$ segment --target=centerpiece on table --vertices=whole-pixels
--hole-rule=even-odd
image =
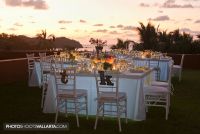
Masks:
[[[99,57],[99,54],[102,53],[103,48],[107,43],[106,39],[105,41],[104,41],[100,39],[98,39],[90,38],[89,42],[93,45],[95,45],[96,50],[97,54],[97,57]]]
[[[102,53],[101,56],[97,57],[95,57],[92,59],[93,63],[94,66],[99,70],[112,70],[113,68],[114,63],[115,61],[115,57],[112,55],[106,53]]]

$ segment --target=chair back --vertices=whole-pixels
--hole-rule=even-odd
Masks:
[[[54,74],[56,85],[56,92],[58,95],[60,89],[61,92],[62,91],[66,90],[71,92],[73,95],[74,96],[78,95],[76,93],[76,68],[74,67],[68,67],[64,69],[61,72],[57,70],[54,69]]]
[[[34,57],[34,53],[30,54],[26,54],[28,61],[28,68],[29,72],[34,69],[34,61],[35,61]]]
[[[155,78],[156,80],[160,80],[160,58],[158,59],[149,59],[148,67],[151,68],[155,68]]]
[[[43,53],[39,53],[39,57],[41,58],[42,57],[46,57],[46,53],[45,52]]]
[[[172,86],[171,82],[172,74],[173,64],[168,64],[168,81],[167,79],[168,85],[169,87],[167,88],[171,89],[171,84]]]
[[[119,75],[118,73],[114,73],[110,71],[99,71],[95,70],[94,72],[95,74],[96,86],[97,92],[97,96],[98,98],[101,94],[102,93],[115,93],[116,96],[114,97],[118,98],[119,96]]]

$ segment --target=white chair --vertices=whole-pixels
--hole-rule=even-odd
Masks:
[[[183,65],[185,54],[182,54],[181,59],[180,65],[173,65],[173,73],[174,75],[178,75],[179,79],[179,81],[181,81],[182,73]]]
[[[77,127],[79,127],[79,120],[78,116],[79,112],[84,110],[86,113],[88,119],[88,109],[87,94],[87,90],[83,89],[77,89],[76,86],[76,68],[72,67],[68,67],[61,72],[60,73],[55,69],[54,68],[54,73],[56,88],[56,110],[55,123],[57,123],[58,113],[63,110],[61,109],[63,108],[67,116],[67,113],[75,113],[76,115]],[[70,104],[72,105],[67,105]]]
[[[144,86],[144,95],[145,99],[146,111],[148,111],[148,107],[152,106],[155,107],[164,107],[166,112],[165,113],[165,117],[166,121],[168,118],[170,103],[170,96],[172,84],[171,83],[171,73],[172,67],[173,66],[169,65],[168,77],[169,77],[167,82],[164,82],[154,81],[150,84],[152,85],[146,86]]]
[[[48,87],[48,80],[50,75],[51,69],[51,65],[52,67],[51,63],[51,59],[46,57],[40,57],[40,61],[41,73],[41,81],[42,91],[41,104],[41,108],[43,108],[44,102],[44,101]]]
[[[160,79],[160,59],[148,59],[148,67],[150,68],[154,68],[155,70],[155,78],[158,82]]]
[[[167,121],[169,112],[170,100],[170,92],[168,88],[159,86],[145,86],[144,89],[145,103],[146,107],[146,111],[148,111],[148,107],[152,106],[153,107],[161,107],[165,108],[166,113],[165,114],[165,118]]]
[[[96,70],[95,72],[95,76],[97,93],[97,111],[95,124],[94,129],[98,128],[97,127],[98,119],[101,113],[103,117],[104,120],[104,115],[107,115],[116,116],[118,120],[119,131],[121,132],[121,119],[120,121],[121,115],[125,114],[126,122],[127,124],[127,96],[125,92],[119,92],[119,78],[118,74],[114,74],[107,72],[106,71],[104,75],[104,71],[98,71],[99,74],[98,75]]]
[[[46,57],[46,53],[45,52],[43,53],[39,53],[39,57],[42,58],[42,57]]]
[[[26,55],[28,61],[27,66],[28,64],[28,85],[30,85],[31,76],[34,68],[34,64],[35,60],[34,57],[34,53],[30,54],[26,54]]]
[[[173,95],[174,88],[172,82],[171,84],[172,70],[173,65],[169,64],[168,65],[168,77],[167,81],[152,81],[151,84],[153,86],[158,86],[165,87],[169,89],[171,94]]]

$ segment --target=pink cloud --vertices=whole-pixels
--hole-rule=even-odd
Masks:
[[[123,28],[123,25],[119,24],[118,26],[117,24],[117,28]]]
[[[110,26],[110,28],[115,28],[115,26]]]
[[[183,5],[179,4],[175,4],[175,0],[169,0],[165,1],[163,5],[162,6],[162,7],[167,8],[193,8],[193,5],[189,4],[185,4]]]
[[[94,31],[97,32],[106,33],[108,31],[105,29],[101,29]]]
[[[140,5],[138,6],[143,7],[149,7],[151,5],[144,3],[140,3]]]
[[[59,28],[62,30],[66,30],[66,28],[64,27]]]
[[[5,4],[8,6],[15,7],[19,6],[17,7],[33,7],[35,9],[45,10],[48,9],[48,6],[45,1],[41,0],[25,0],[27,1],[21,0],[5,0]]]
[[[94,24],[96,25],[92,25],[95,26],[103,26],[103,24]]]
[[[58,23],[63,24],[72,23],[72,21],[71,21],[62,20],[58,21]]]
[[[20,27],[21,27],[23,26],[24,25],[17,22],[13,25]]]
[[[81,19],[79,22],[82,23],[86,23],[86,21]]]
[[[111,31],[108,33],[113,34],[121,34],[116,31]]]

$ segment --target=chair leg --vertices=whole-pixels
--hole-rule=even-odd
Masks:
[[[57,102],[56,111],[55,123],[57,123],[58,114],[59,108],[59,104]]]
[[[99,107],[100,109],[99,102],[97,102],[97,111],[95,123],[94,129],[96,130],[98,122],[99,112]]]
[[[104,102],[103,104],[103,115],[102,116],[104,121]]]
[[[78,112],[77,107],[77,99],[74,99],[75,109],[76,116],[77,126],[77,127],[81,126],[79,124]]]
[[[166,99],[166,108],[165,106],[166,110],[166,114],[165,119],[168,120],[169,109],[170,101],[170,94],[167,94]]]
[[[127,114],[127,100],[125,100],[125,113],[126,125],[128,123]]]
[[[41,108],[43,108],[44,98],[44,86],[43,84],[42,91],[42,95],[41,104]]]
[[[88,100],[86,95],[85,99],[86,107],[86,117],[88,121],[88,103],[87,99]]]
[[[68,116],[68,109],[67,111],[68,106],[67,99],[65,102],[65,114],[67,118]]]
[[[119,108],[120,110],[119,102],[117,102],[117,116],[118,120],[119,132],[121,132],[121,124],[120,113]]]

